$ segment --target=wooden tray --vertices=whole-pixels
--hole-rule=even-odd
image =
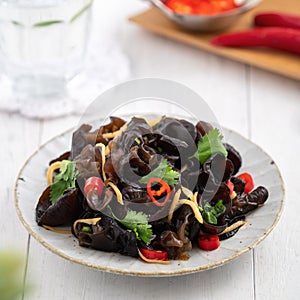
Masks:
[[[212,53],[216,54],[244,63],[279,74],[298,80],[300,80],[300,56],[270,49],[250,49],[227,48],[217,47],[210,45],[209,40],[218,33],[196,33],[185,31],[166,18],[157,8],[152,8],[140,14],[132,17],[129,20],[138,24],[142,27],[150,31],[187,44],[194,46]],[[254,9],[244,15],[231,27],[226,31],[228,32],[248,29],[252,27],[253,17],[257,13],[265,11],[276,11],[292,13],[300,13],[300,0],[265,0]]]

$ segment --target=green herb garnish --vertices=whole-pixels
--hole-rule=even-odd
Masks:
[[[202,164],[212,155],[216,153],[219,153],[227,157],[228,154],[222,142],[223,136],[222,136],[217,128],[215,128],[206,133],[198,143],[197,148],[197,150],[193,157],[196,157]]]
[[[160,178],[166,182],[169,186],[175,186],[178,182],[179,177],[179,173],[178,172],[173,170],[166,159],[165,159],[160,162],[159,166],[152,171],[148,174],[140,179],[139,182],[142,183],[146,184],[150,178]]]
[[[138,139],[140,138],[135,138],[135,141],[137,145],[140,145],[141,143],[142,142]]]
[[[53,25],[63,23],[63,21],[59,20],[52,20],[54,21],[50,21],[40,22],[33,25],[35,27],[44,27]]]
[[[92,229],[88,226],[83,226],[81,229],[82,232],[92,233]]]
[[[138,240],[141,240],[146,243],[149,243],[152,235],[153,234],[152,230],[152,226],[148,223],[148,217],[145,213],[141,212],[132,211],[128,211],[128,212],[124,219],[121,220],[116,218],[120,223],[135,233]]]
[[[92,6],[93,1],[92,1],[85,6],[79,11],[70,19],[70,23],[74,22],[76,20],[86,11]]]
[[[54,182],[51,186],[50,189],[51,189],[50,194],[50,199],[53,205],[58,199],[59,199],[68,188],[73,188],[75,187],[76,177],[78,173],[76,169],[76,166],[74,162],[67,160],[63,160],[60,167],[59,174],[54,177]]]
[[[224,205],[222,200],[219,200],[213,207],[208,201],[204,206],[204,218],[206,222],[210,224],[217,225],[217,221],[218,217],[224,213],[225,213],[226,209],[226,208]]]

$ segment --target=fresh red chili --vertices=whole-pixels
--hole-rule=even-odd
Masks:
[[[202,235],[198,237],[198,245],[200,249],[207,251],[211,251],[217,249],[220,245],[220,243],[218,235],[212,235],[206,234],[208,235]]]
[[[300,16],[298,15],[289,14],[283,13],[263,13],[256,15],[254,19],[254,22],[256,26],[271,26],[282,27],[300,29]]]
[[[87,195],[91,190],[95,190],[99,196],[102,194],[103,189],[104,185],[102,180],[98,177],[91,177],[87,179],[85,183],[84,190],[85,195]]]
[[[168,0],[164,2],[166,6],[175,12],[181,14],[205,15],[213,15],[217,14],[237,8],[238,6],[236,5],[234,0]]]
[[[246,31],[239,32],[219,35],[212,39],[211,42],[212,44],[217,46],[248,47],[266,47],[286,51],[300,55],[300,30],[295,29],[291,28],[269,27],[263,28],[258,28]]]
[[[151,200],[155,205],[159,206],[163,206],[166,204],[170,197],[171,189],[169,185],[163,180],[160,178],[150,178],[147,183],[147,192]],[[156,198],[154,197],[159,197],[164,196],[165,194],[165,198],[163,202],[158,202]],[[159,189],[156,188],[159,187]]]
[[[230,196],[231,196],[234,190],[234,185],[229,179],[226,184],[227,184],[227,185],[230,190]]]
[[[168,260],[168,255],[166,251],[154,250],[147,249],[143,248],[140,248],[141,253],[148,259],[155,260]]]
[[[239,175],[236,177],[244,181],[245,183],[245,188],[244,193],[246,193],[246,194],[252,191],[254,187],[254,182],[252,176],[248,173],[243,173]]]

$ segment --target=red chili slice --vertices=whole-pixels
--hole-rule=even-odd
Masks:
[[[241,174],[236,177],[244,181],[246,185],[245,186],[244,194],[245,192],[246,194],[252,191],[254,187],[254,182],[252,176],[248,173],[243,173]]]
[[[140,248],[141,253],[148,259],[155,260],[168,260],[168,255],[166,251],[154,250],[147,249],[143,248]]]
[[[96,190],[97,194],[100,196],[102,193],[104,185],[102,179],[98,177],[91,177],[87,179],[85,183],[84,190],[85,195],[86,195],[92,190]]]
[[[220,245],[220,243],[218,235],[202,235],[198,237],[198,245],[200,249],[207,251],[211,251],[217,249]]]
[[[160,178],[150,178],[147,183],[147,192],[152,202],[156,205],[161,207],[165,205],[168,201],[170,197],[171,189],[169,185],[163,180]],[[159,202],[155,197],[160,197],[162,196],[165,195],[165,198],[163,202]],[[160,186],[158,190],[153,188],[158,186],[156,185],[159,184]]]
[[[230,190],[230,196],[231,196],[234,190],[234,184],[229,180],[228,179],[227,183],[226,183]]]

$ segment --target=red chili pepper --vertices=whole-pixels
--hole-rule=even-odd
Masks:
[[[246,47],[266,47],[286,51],[300,55],[300,30],[290,28],[270,27],[264,28],[258,28],[246,31],[219,35],[214,38],[210,41],[213,45],[219,46]]]
[[[147,183],[147,192],[151,200],[155,205],[163,207],[161,206],[164,206],[166,204],[170,197],[171,189],[169,185],[163,180],[160,178],[150,178]],[[154,198],[156,197],[160,197],[164,195],[166,195],[164,200],[163,202],[159,202]],[[159,184],[159,189],[157,190],[152,188],[155,186],[157,187],[157,183]],[[152,185],[155,183],[156,183],[154,186]]]
[[[229,179],[226,184],[227,184],[227,185],[230,190],[230,196],[231,196],[234,190],[234,185]]]
[[[141,253],[148,259],[155,260],[168,260],[168,255],[166,251],[154,250],[147,249],[143,248],[140,248]]]
[[[256,26],[269,26],[284,27],[291,28],[300,29],[300,17],[299,15],[295,15],[283,13],[262,13],[257,15],[256,15],[254,19],[254,22]]]
[[[102,193],[104,185],[102,180],[98,177],[91,177],[87,179],[85,183],[84,190],[85,195],[86,195],[92,190],[96,190],[97,194],[100,196]]]
[[[254,187],[254,182],[252,176],[248,173],[243,173],[239,175],[236,177],[242,180],[246,183],[244,193],[246,193],[246,194],[252,191]]]
[[[207,251],[211,251],[217,249],[220,245],[220,243],[218,235],[210,235],[206,234],[208,235],[202,235],[198,237],[198,245],[200,249]]]

